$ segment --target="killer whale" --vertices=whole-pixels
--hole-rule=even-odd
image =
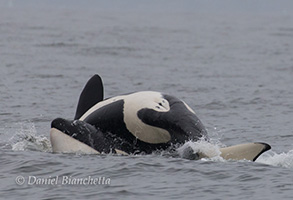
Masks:
[[[193,110],[183,101],[173,96],[153,91],[146,91],[136,92],[104,99],[102,78],[98,75],[94,75],[87,83],[81,93],[75,115],[74,120],[68,120],[60,118],[53,120],[51,124],[50,137],[53,152],[65,152],[70,153],[74,152],[91,153],[111,153],[127,154],[144,153],[148,154],[160,150],[172,150],[178,146],[183,144],[187,141],[209,140],[206,129]],[[221,149],[222,157],[228,159],[245,159],[254,160],[264,152],[270,149],[270,145],[263,143],[252,143],[243,145]],[[186,151],[184,158],[193,158],[194,152]],[[196,158],[209,157],[196,151]]]

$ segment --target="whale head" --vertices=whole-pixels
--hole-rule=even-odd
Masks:
[[[204,126],[189,106],[181,100],[175,97],[169,95],[165,95],[159,92],[149,91],[142,91],[120,96],[112,97],[97,104],[87,111],[80,119],[99,128],[105,132],[117,133],[128,139],[128,141],[137,140],[150,144],[177,143],[183,143],[190,140],[197,140],[201,138],[207,139],[207,133]]]
[[[155,109],[151,108],[143,108],[138,111],[137,115],[141,121],[146,124],[160,128],[168,131],[170,135],[170,142],[175,144],[178,143],[183,143],[187,141],[196,141],[200,139],[208,140],[207,132],[204,126],[197,116],[196,116],[194,111],[183,101],[173,96],[162,94],[161,95],[162,100],[158,104]],[[166,109],[163,111],[162,106]]]

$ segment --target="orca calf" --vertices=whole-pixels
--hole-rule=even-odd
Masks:
[[[53,152],[66,153],[72,153],[76,152],[97,154],[104,153],[132,154],[143,153],[148,154],[160,150],[173,150],[188,141],[209,140],[206,129],[193,110],[183,101],[173,96],[152,91],[144,91],[127,94],[104,99],[102,78],[98,75],[94,75],[86,84],[80,96],[75,116],[73,120],[68,120],[60,118],[53,120],[51,124],[50,137]],[[222,157],[226,159],[245,159],[254,161],[260,155],[264,152],[270,149],[270,145],[263,143],[250,143],[220,149]],[[209,156],[198,152],[194,152],[187,149],[184,153],[184,158],[197,159]]]

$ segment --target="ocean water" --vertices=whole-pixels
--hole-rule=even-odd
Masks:
[[[140,1],[71,1],[67,0],[55,1],[25,1],[1,0],[0,5],[0,142],[0,199],[195,199],[291,199],[293,195],[293,100],[293,6],[291,1],[231,1],[227,0],[217,1]],[[54,118],[61,117],[71,119],[74,115],[80,92],[88,79],[97,72],[103,78],[106,97],[142,90],[153,90],[171,94],[182,99],[190,105],[207,128],[212,144],[197,143],[204,149],[215,148],[250,142],[265,142],[271,145],[272,149],[261,156],[254,162],[244,161],[225,161],[218,157],[194,161],[172,156],[165,152],[144,155],[126,156],[108,155],[52,154],[49,138],[50,123]]]

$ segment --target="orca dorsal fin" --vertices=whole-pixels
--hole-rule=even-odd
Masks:
[[[88,110],[97,103],[103,100],[103,93],[104,93],[103,89],[103,85],[102,80],[100,76],[96,74],[88,81],[83,90],[80,96],[76,112],[74,119],[78,119]]]

